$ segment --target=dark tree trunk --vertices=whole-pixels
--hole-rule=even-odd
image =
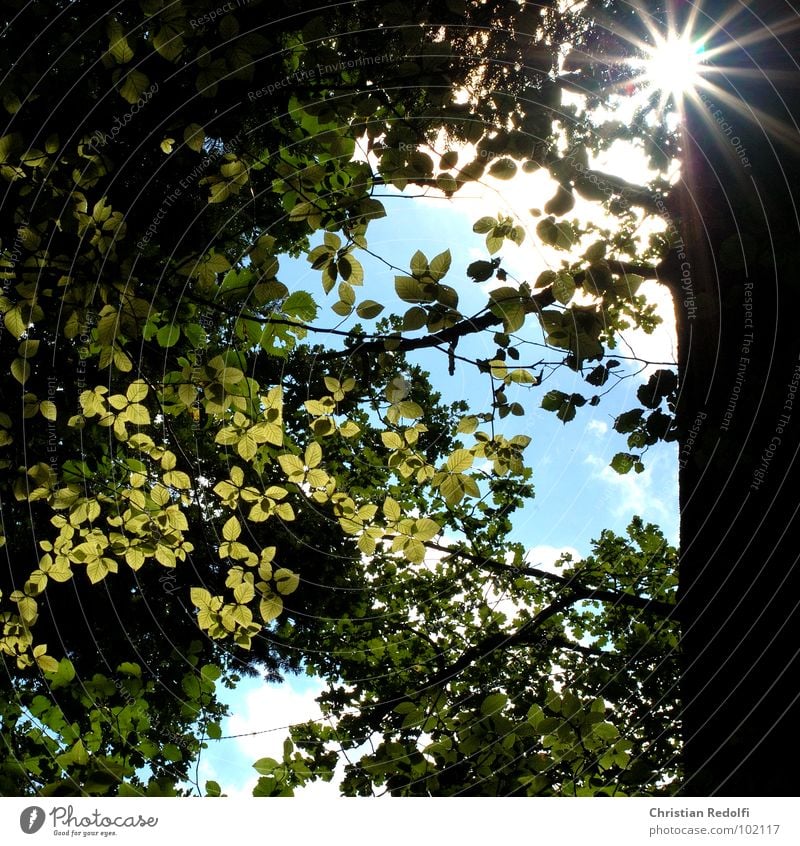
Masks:
[[[800,310],[800,133],[797,128],[800,114],[798,11],[782,0],[765,0],[748,8],[741,4],[712,43],[740,42],[738,48],[719,56],[714,64],[749,69],[753,74],[713,74],[718,90],[704,93],[705,101],[688,107],[685,128],[685,177],[674,198],[674,223],[684,242],[667,261],[682,286],[677,305],[681,394],[679,403],[681,546],[679,611],[683,628],[683,716],[686,795],[788,795],[797,794],[798,722],[800,715],[800,471]],[[698,30],[723,20],[734,3],[703,3]],[[763,37],[756,41],[744,40],[757,31]]]

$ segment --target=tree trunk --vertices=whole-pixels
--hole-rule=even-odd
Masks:
[[[799,55],[798,14],[785,2],[766,0],[748,9],[741,5],[712,43],[740,43],[714,61],[717,66],[751,69],[752,77],[732,72],[710,76],[718,88],[702,91],[701,101],[688,106],[684,134],[685,177],[675,196],[673,225],[683,239],[667,261],[681,283],[677,305],[681,391],[679,405],[681,538],[679,611],[683,628],[682,686],[685,783],[686,795],[795,795],[800,687],[800,459],[800,330],[797,325],[800,290],[800,132],[800,73],[793,57]],[[698,17],[698,32],[723,19],[731,4],[712,1]],[[779,27],[784,19],[795,25],[791,32]],[[745,39],[756,31],[764,37],[754,42]]]

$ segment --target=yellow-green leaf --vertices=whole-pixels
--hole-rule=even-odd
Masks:
[[[57,417],[57,409],[55,403],[49,400],[43,400],[40,404],[39,409],[40,413],[49,421],[56,421]]]
[[[184,140],[187,146],[192,150],[199,153],[203,151],[203,144],[205,140],[205,133],[203,127],[195,123],[191,123],[184,128]]]
[[[473,455],[469,450],[463,449],[456,449],[449,457],[446,463],[447,471],[459,473],[463,472],[471,467],[473,463]]]
[[[22,358],[15,358],[11,364],[11,372],[15,379],[22,384],[26,382],[30,375],[30,366],[27,360]]]
[[[299,576],[286,568],[280,568],[274,572],[274,579],[278,592],[283,595],[288,595],[294,592],[298,587],[300,580]]]
[[[126,76],[124,84],[120,87],[120,94],[126,101],[132,104],[137,102],[148,87],[149,83],[149,78],[143,73],[135,69],[131,69]]]
[[[260,600],[259,609],[260,613],[265,622],[270,622],[278,617],[281,613],[283,609],[283,601],[280,596],[270,593]]]
[[[223,538],[229,542],[237,540],[241,533],[241,526],[238,520],[235,516],[231,516],[226,522],[223,527],[222,532]]]

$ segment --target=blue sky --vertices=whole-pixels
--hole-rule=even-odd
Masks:
[[[571,423],[563,425],[555,415],[539,408],[544,392],[553,388],[590,395],[593,390],[579,375],[563,368],[542,388],[536,387],[520,400],[526,408],[526,417],[508,417],[506,435],[525,434],[533,438],[525,455],[534,472],[535,498],[515,516],[514,538],[527,545],[531,563],[550,564],[565,549],[580,557],[589,553],[591,540],[607,527],[621,534],[634,514],[659,525],[673,544],[677,543],[678,519],[676,446],[661,443],[647,453],[644,473],[620,476],[608,466],[613,454],[626,450],[625,437],[611,430],[615,416],[637,405],[636,391],[655,367],[638,374],[626,364],[630,375],[595,407],[584,406]],[[451,201],[438,198],[414,199],[384,195],[388,216],[369,225],[369,248],[396,266],[405,267],[418,248],[430,258],[449,247],[454,260],[445,282],[458,289],[462,314],[474,314],[486,305],[486,290],[502,283],[475,284],[465,276],[466,265],[478,258],[488,258],[483,236],[472,232],[472,223],[483,215],[510,214],[528,230],[521,248],[507,241],[500,253],[504,266],[517,280],[533,282],[544,268],[558,267],[563,254],[538,246],[534,231],[537,220],[527,209],[542,205],[553,192],[544,173],[506,183],[489,180]],[[261,756],[280,757],[287,726],[319,715],[313,699],[322,687],[317,679],[297,678],[280,685],[268,685],[257,679],[244,681],[234,693],[226,693],[233,714],[223,722],[223,734],[230,738],[211,743],[200,764],[200,782],[215,778],[230,795],[249,795],[257,776],[251,764]],[[416,359],[434,374],[434,384],[446,400],[465,399],[479,412],[487,404],[489,380],[466,364],[457,362],[455,376],[448,376],[444,355],[428,351]],[[628,344],[649,360],[674,361],[674,329],[667,300],[652,282],[644,290],[657,302],[665,323],[656,335],[648,338],[638,331],[625,334]],[[366,280],[357,297],[375,299],[402,312],[407,307],[394,296],[394,271],[367,255],[357,254],[366,271]],[[306,261],[281,261],[280,279],[292,289],[308,290],[321,302],[320,276]],[[463,348],[476,356],[492,358],[495,347],[490,333]],[[331,786],[318,784],[302,792],[308,798],[336,795]],[[319,324],[332,327],[337,318],[323,307]],[[542,341],[536,322],[521,331],[533,340]],[[541,351],[551,361],[561,354]],[[353,324],[356,317],[343,321],[341,329]],[[623,164],[630,178],[630,158]],[[331,305],[336,299],[335,290],[328,296]]]

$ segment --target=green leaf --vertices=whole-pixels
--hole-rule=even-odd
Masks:
[[[626,474],[632,469],[637,460],[636,456],[629,454],[620,452],[615,455],[609,465],[618,473],[622,475]]]
[[[450,250],[448,249],[434,257],[430,263],[429,273],[437,283],[447,274],[450,268],[452,259]]]
[[[384,305],[372,300],[365,300],[360,303],[356,310],[358,316],[363,319],[372,319],[378,316],[384,309]]]
[[[570,302],[576,291],[576,285],[573,276],[563,270],[557,274],[555,279],[552,284],[552,289],[553,295],[557,301],[565,305]]]
[[[560,408],[567,398],[567,395],[560,391],[556,390],[551,390],[546,393],[542,399],[541,406],[544,409],[548,411],[556,411]]]
[[[168,743],[162,747],[162,755],[166,760],[174,762],[181,761],[183,757],[181,750],[176,744]]]
[[[426,292],[424,286],[416,279],[406,276],[395,276],[395,290],[398,296],[406,302],[415,303],[429,303],[434,301],[434,296]]]
[[[428,269],[428,261],[426,257],[420,250],[415,252],[410,261],[410,266],[412,273],[415,277],[421,277]]]
[[[452,168],[457,164],[459,156],[458,151],[449,151],[441,156],[440,163],[440,168],[443,170],[448,170]]]
[[[471,263],[467,268],[467,274],[475,283],[486,281],[492,277],[497,266],[495,263],[483,260],[479,260]]]
[[[497,218],[486,216],[476,221],[472,228],[474,233],[485,234],[495,228],[498,224]]]
[[[179,326],[173,324],[161,327],[156,334],[157,343],[162,347],[167,348],[174,346],[178,341],[180,339],[181,331]]]
[[[305,322],[311,322],[317,317],[318,307],[311,294],[304,291],[295,291],[287,297],[284,301],[281,309],[284,313],[297,318]]]
[[[76,676],[74,665],[68,659],[64,658],[59,661],[57,672],[48,674],[51,689],[56,689],[67,686]]]
[[[127,662],[123,662],[117,667],[117,671],[121,673],[139,678],[141,677],[141,668],[138,664]]]
[[[484,699],[481,705],[481,712],[484,716],[488,716],[502,710],[508,702],[508,695],[501,693],[494,693],[496,694],[491,694]]]
[[[426,325],[428,317],[427,312],[422,308],[416,306],[407,310],[404,315],[402,327],[403,331],[413,331],[421,328]]]
[[[276,769],[281,766],[277,760],[267,757],[258,759],[253,765],[253,768],[261,775],[267,775],[271,773]]]
[[[505,157],[497,160],[493,162],[488,171],[489,175],[501,180],[509,180],[513,178],[517,171],[517,166],[513,159]]]

